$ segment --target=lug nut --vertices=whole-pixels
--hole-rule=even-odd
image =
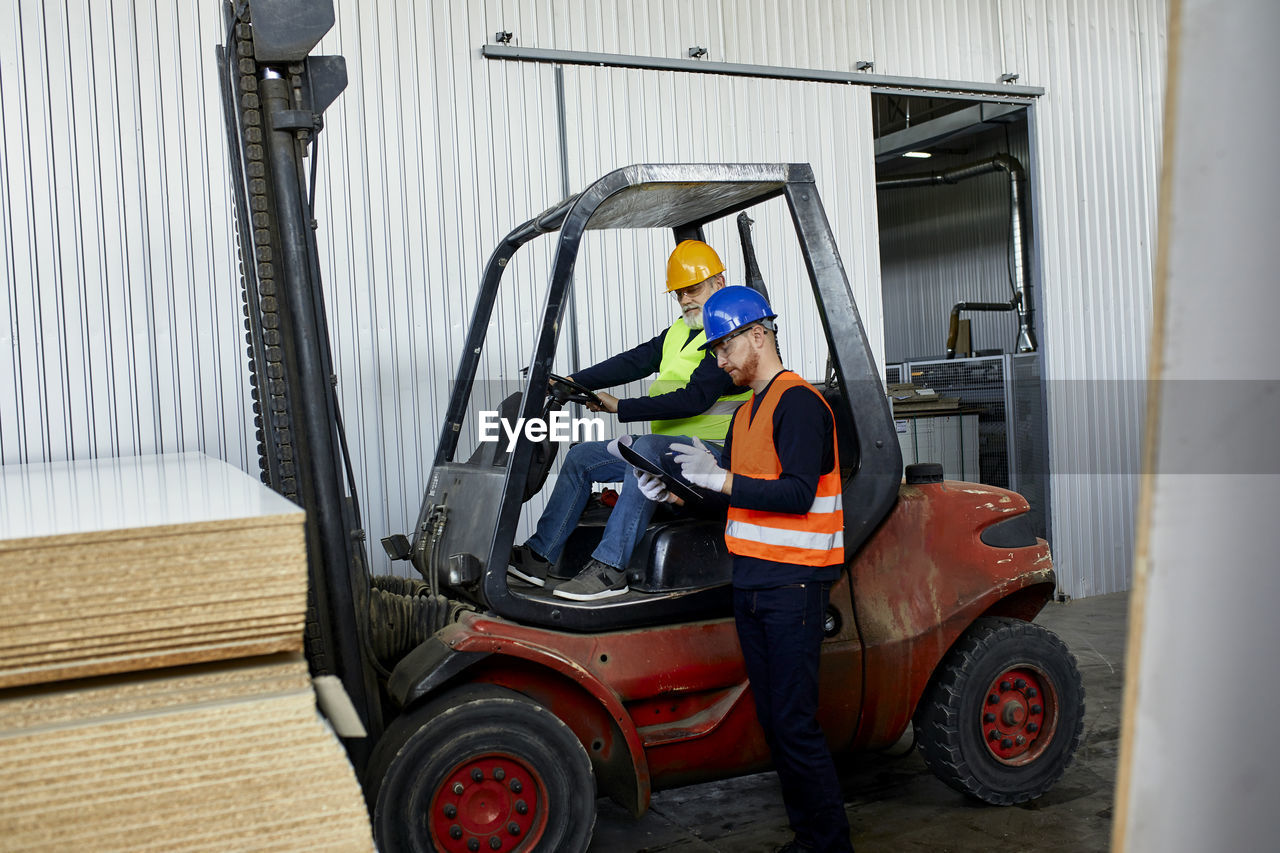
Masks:
[[[451,826],[449,832],[451,838],[455,840],[461,839],[463,832],[460,826],[456,825]]]
[[[463,785],[459,782],[454,782],[456,783],[452,786],[452,790],[455,795],[461,795],[465,790]]]
[[[515,805],[515,809],[518,814],[523,815],[528,814],[528,807],[527,803],[523,800],[518,800]]]
[[[983,721],[987,723],[995,722],[996,718],[995,714],[990,712],[986,712],[983,717]]]
[[[493,778],[498,781],[502,781],[505,777],[505,771],[500,767],[493,769]]]
[[[997,704],[1000,698],[995,694],[990,694],[987,699],[988,704]]]
[[[1027,687],[1027,683],[1025,679],[1019,678],[1015,680],[1014,684],[1017,689],[1021,690]]]
[[[507,826],[508,831],[511,835],[516,836],[520,835],[520,826],[514,822],[510,822]]]
[[[1015,738],[1016,745],[1020,746],[1025,745],[1026,741],[1025,737],[1020,735]]]
[[[993,729],[988,732],[988,739],[993,741],[998,739],[999,735],[998,730]]]
[[[479,850],[480,846],[479,840],[473,837],[467,840],[467,848],[474,853]]]
[[[1002,681],[999,686],[1000,692],[1006,692],[1012,689],[1012,685],[1007,681]]]
[[[1033,714],[1042,714],[1043,710],[1042,706],[1038,704],[1035,704],[1030,707],[1030,712]]]
[[[453,819],[457,814],[457,808],[452,804],[446,804],[443,811],[446,818]]]
[[[1036,688],[1033,687],[1027,690],[1027,694],[1028,698],[1034,698],[1039,694]]]
[[[519,779],[512,779],[509,785],[511,791],[518,794],[522,791],[522,785]]]
[[[1008,749],[1012,747],[1012,741],[1008,738],[1003,738],[1000,742],[1000,746],[1004,749]]]
[[[1029,733],[1035,733],[1039,728],[1036,723],[1033,722],[1026,725],[1026,731]]]
[[[499,837],[495,835],[490,837],[489,842],[489,846],[492,850],[496,850],[500,849],[502,845],[502,841]]]
[[[484,779],[484,775],[482,770],[476,767],[471,773],[471,777],[475,782],[479,782]]]

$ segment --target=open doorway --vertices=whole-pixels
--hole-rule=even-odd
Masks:
[[[940,461],[948,478],[976,481],[1014,489],[1030,500],[1036,534],[1048,538],[1047,436],[1038,314],[1041,293],[1035,272],[1034,211],[1028,105],[903,93],[877,93],[872,96],[887,383],[895,400],[895,418],[905,461]]]

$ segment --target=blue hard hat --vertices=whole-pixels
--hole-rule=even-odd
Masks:
[[[736,285],[724,287],[712,294],[702,306],[702,313],[706,342],[701,348],[706,349],[714,345],[727,336],[746,326],[765,320],[771,320],[776,317],[764,296],[749,287]],[[765,325],[772,330],[772,324]]]

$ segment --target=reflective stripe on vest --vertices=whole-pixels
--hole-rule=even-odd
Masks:
[[[736,411],[745,401],[746,395],[740,395],[742,399],[737,396],[720,398],[706,410],[705,414],[710,415],[726,415],[731,417]]]
[[[652,397],[682,389],[687,386],[692,375],[707,353],[699,348],[705,341],[705,335],[700,329],[694,337],[690,338],[691,329],[681,316],[674,322],[664,337],[661,360],[658,376],[648,390],[648,396]],[[649,429],[655,434],[696,436],[704,440],[724,442],[735,409],[750,396],[750,391],[721,397],[702,414],[686,418],[653,420]]]
[[[838,446],[835,441],[833,416],[833,469],[820,476],[814,500],[806,514],[791,514],[749,510],[730,506],[726,528],[726,544],[730,553],[796,565],[825,566],[843,563],[843,518]],[[785,371],[773,381],[753,418],[746,411],[734,422],[730,463],[732,472],[757,479],[776,480],[781,476],[781,466],[773,440],[773,416],[782,394],[793,386],[802,386],[822,399],[818,391],[792,371]]]
[[[826,513],[842,511],[842,495],[838,494],[833,496],[819,497],[815,497],[814,501],[807,512],[811,513]]]
[[[796,549],[827,551],[838,548],[843,548],[843,531],[832,533],[822,533],[779,529],[736,520],[728,522],[725,537],[729,537]]]

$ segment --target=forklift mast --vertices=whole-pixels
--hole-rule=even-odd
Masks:
[[[232,176],[255,428],[263,483],[305,508],[309,572],[307,654],[313,675],[337,675],[352,701],[369,736],[343,739],[354,766],[361,774],[382,725],[378,692],[368,638],[370,580],[358,505],[336,397],[336,384],[317,255],[314,209],[317,147],[325,112],[347,85],[346,66],[341,56],[308,56],[335,21],[332,0],[230,0],[224,5],[225,41],[217,50]]]

